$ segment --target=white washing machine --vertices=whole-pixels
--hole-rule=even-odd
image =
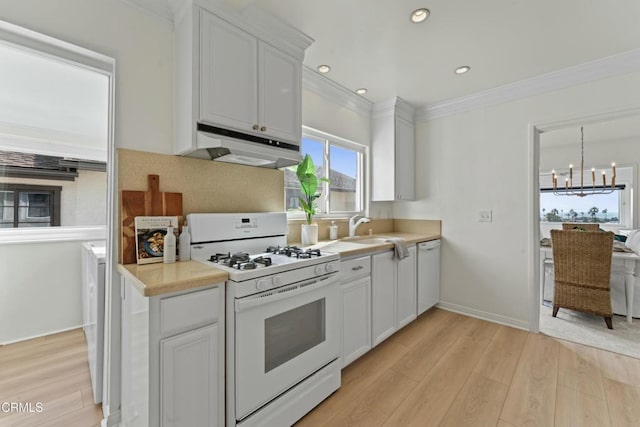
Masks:
[[[88,358],[90,370],[94,401],[98,403],[102,401],[103,361],[104,327],[105,262],[106,250],[104,242],[87,242],[82,245],[83,309],[83,327],[88,346]]]

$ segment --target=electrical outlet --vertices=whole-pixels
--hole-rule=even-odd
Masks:
[[[492,211],[490,210],[483,210],[479,211],[479,222],[492,222]]]

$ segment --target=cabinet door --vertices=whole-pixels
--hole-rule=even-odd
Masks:
[[[397,291],[398,329],[413,321],[417,316],[417,284],[416,273],[417,269],[416,260],[416,246],[409,246],[409,257],[402,259],[397,262]]]
[[[258,125],[258,63],[258,41],[255,37],[203,10],[200,19],[200,113],[200,120],[211,124],[234,128],[238,130],[256,132],[253,127]]]
[[[372,341],[374,347],[391,335],[396,331],[396,306],[397,304],[396,263],[393,259],[393,251],[372,255]]]
[[[268,137],[289,142],[299,145],[301,136],[301,70],[302,64],[296,59],[265,43],[259,42],[259,82],[260,93],[259,100],[260,104],[258,121],[261,133]]]
[[[415,200],[415,156],[414,133],[414,126],[409,122],[396,116],[395,123],[395,148],[396,152],[395,163],[395,181],[396,185],[395,192],[395,196],[396,200]]]
[[[161,353],[160,358],[161,374],[161,426],[209,426],[222,425],[223,421],[222,415],[224,411],[223,396],[219,395],[218,381],[224,381],[223,374],[217,371],[219,354],[223,350],[218,348],[219,324],[213,324],[160,341]]]
[[[342,355],[343,367],[345,367],[371,349],[371,278],[368,276],[342,284],[343,298],[343,350]]]

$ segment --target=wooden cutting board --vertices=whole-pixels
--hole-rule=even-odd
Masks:
[[[121,217],[122,239],[121,243],[123,264],[131,264],[136,263],[135,238],[135,227],[134,220],[136,216],[178,216],[179,226],[183,223],[182,193],[160,192],[159,187],[160,182],[158,175],[148,175],[148,191],[139,191],[121,190]]]

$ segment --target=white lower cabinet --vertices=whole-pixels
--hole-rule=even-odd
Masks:
[[[343,311],[343,326],[342,367],[344,368],[371,349],[371,281],[370,256],[342,261],[341,266],[342,277]]]
[[[224,408],[215,404],[219,399],[216,384],[225,380],[217,370],[219,329],[217,323],[165,339],[161,341],[160,371],[161,385],[161,421],[163,426],[207,426],[214,425],[216,417]]]
[[[181,426],[198,427],[223,426],[225,418],[224,393],[224,346],[225,334],[224,303],[225,299],[224,284],[217,284],[189,291],[146,297],[136,290],[126,277],[122,277],[122,348],[121,425],[141,427],[156,426]]]
[[[372,334],[373,346],[375,346],[415,319],[417,314],[416,248],[412,244],[409,248],[409,256],[401,260],[395,260],[393,251],[376,254],[372,256]]]
[[[372,336],[373,346],[375,346],[393,334],[397,329],[397,286],[396,263],[393,258],[393,251],[386,252],[372,255]]]

